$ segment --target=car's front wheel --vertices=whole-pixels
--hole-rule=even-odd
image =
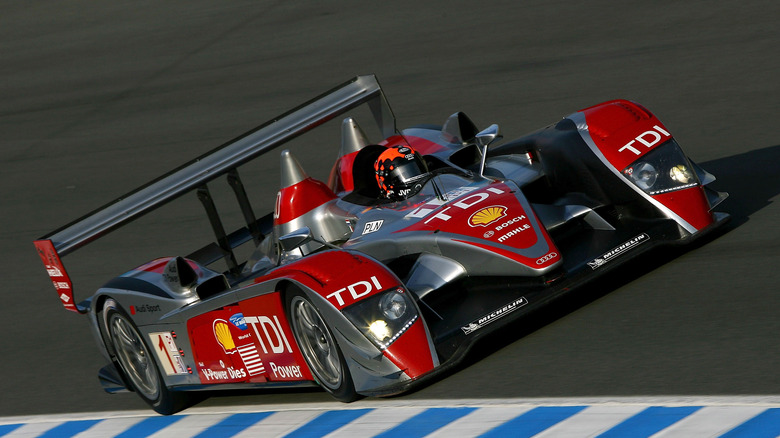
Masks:
[[[164,415],[172,414],[190,405],[189,401],[185,394],[170,391],[165,385],[151,351],[133,322],[113,299],[108,299],[103,307],[104,315],[105,330],[111,345],[112,356],[119,365],[128,382],[136,393],[157,412]]]
[[[290,323],[296,340],[309,367],[320,385],[336,399],[345,402],[355,401],[361,397],[355,392],[354,385],[349,370],[342,353],[329,327],[315,306],[299,290],[292,290],[288,295],[288,307]]]

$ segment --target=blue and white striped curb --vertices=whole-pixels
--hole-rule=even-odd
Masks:
[[[173,416],[156,416],[149,412],[102,413],[0,418],[0,437],[218,437],[405,437],[589,437],[780,437],[780,397],[735,397],[731,398],[681,399],[592,399],[587,403],[579,403],[575,400],[526,400],[392,401],[365,401],[342,406],[332,404],[285,406],[242,406],[211,408],[194,408]]]

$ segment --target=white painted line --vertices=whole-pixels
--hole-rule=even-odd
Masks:
[[[392,428],[425,410],[424,408],[398,408],[391,410],[379,409],[369,412],[348,424],[325,436],[333,438],[352,436],[373,436]]]
[[[693,436],[702,437],[713,437],[720,436],[765,411],[767,407],[759,406],[734,406],[730,407],[722,406],[714,406],[703,408],[673,425],[652,436],[655,438],[667,438],[678,437],[685,438]]]
[[[103,438],[121,433],[143,420],[145,418],[139,417],[128,417],[126,418],[115,418],[104,420],[87,430],[75,435],[75,438]]]
[[[202,432],[212,426],[218,423],[228,416],[227,414],[214,415],[213,413],[208,415],[189,415],[161,430],[156,433],[149,436],[149,438],[164,438],[174,436],[181,438],[192,437]]]
[[[3,436],[3,438],[25,438],[36,437],[55,427],[63,423],[61,422],[51,422],[45,423],[41,422],[39,423],[26,424]]]
[[[589,407],[567,419],[547,429],[533,438],[550,437],[570,437],[575,438],[597,436],[645,409],[645,406],[637,405],[626,405],[622,406],[608,405],[598,405]]]
[[[264,419],[234,436],[238,438],[270,437],[283,436],[301,427],[301,425],[310,421],[323,413],[321,411],[313,410],[289,410],[277,412]],[[266,412],[266,409],[261,410]]]
[[[485,407],[477,410],[457,420],[427,436],[426,438],[431,438],[469,437],[478,436],[526,412],[532,408],[529,407]]]

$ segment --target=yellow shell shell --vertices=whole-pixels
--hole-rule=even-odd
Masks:
[[[491,206],[493,207],[488,207],[481,210],[472,215],[470,221],[471,225],[478,225],[485,226],[501,218],[505,215],[505,208],[498,206]]]
[[[231,334],[229,326],[225,322],[221,322],[221,321],[216,323],[214,327],[214,331],[218,341],[223,347],[227,351],[235,349],[235,344]]]

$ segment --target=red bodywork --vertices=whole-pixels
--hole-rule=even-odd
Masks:
[[[542,269],[558,261],[560,257],[554,244],[546,230],[539,222],[532,210],[521,205],[509,186],[503,183],[494,183],[482,189],[473,191],[444,206],[421,206],[410,214],[426,218],[398,232],[418,231],[443,232],[478,239],[478,241],[457,239],[455,241],[479,247],[496,253],[534,269]],[[545,243],[532,253],[527,250],[537,244],[541,239]]]
[[[81,309],[76,305],[73,290],[72,282],[55,248],[51,240],[35,240],[34,244],[47,272],[62,303],[67,310],[73,311],[79,313],[86,313],[86,310]]]
[[[236,305],[224,307],[190,319],[187,325],[199,377],[203,384],[221,383],[314,380],[295,342],[281,303],[279,293],[275,292],[242,301]]]
[[[205,384],[246,382],[314,380],[298,347],[286,316],[281,292],[274,292],[238,302],[234,305],[222,308],[191,318],[187,324],[200,381]],[[299,261],[288,264],[257,280],[257,284],[276,279],[294,280],[312,290],[340,310],[382,291],[401,288],[402,284],[392,273],[380,264],[362,255],[344,251],[328,251],[311,255]],[[418,318],[383,354],[412,379],[434,369],[433,355],[422,320]]]
[[[609,163],[619,172],[671,138],[670,132],[658,119],[642,106],[625,100],[615,100],[582,110],[585,115],[588,131],[595,144]],[[715,221],[702,186],[697,186],[671,192],[653,195],[650,197],[664,205],[696,229],[700,230],[710,225]]]
[[[286,223],[337,197],[331,189],[323,183],[310,177],[291,186],[283,188],[278,192],[274,213],[274,225]]]

